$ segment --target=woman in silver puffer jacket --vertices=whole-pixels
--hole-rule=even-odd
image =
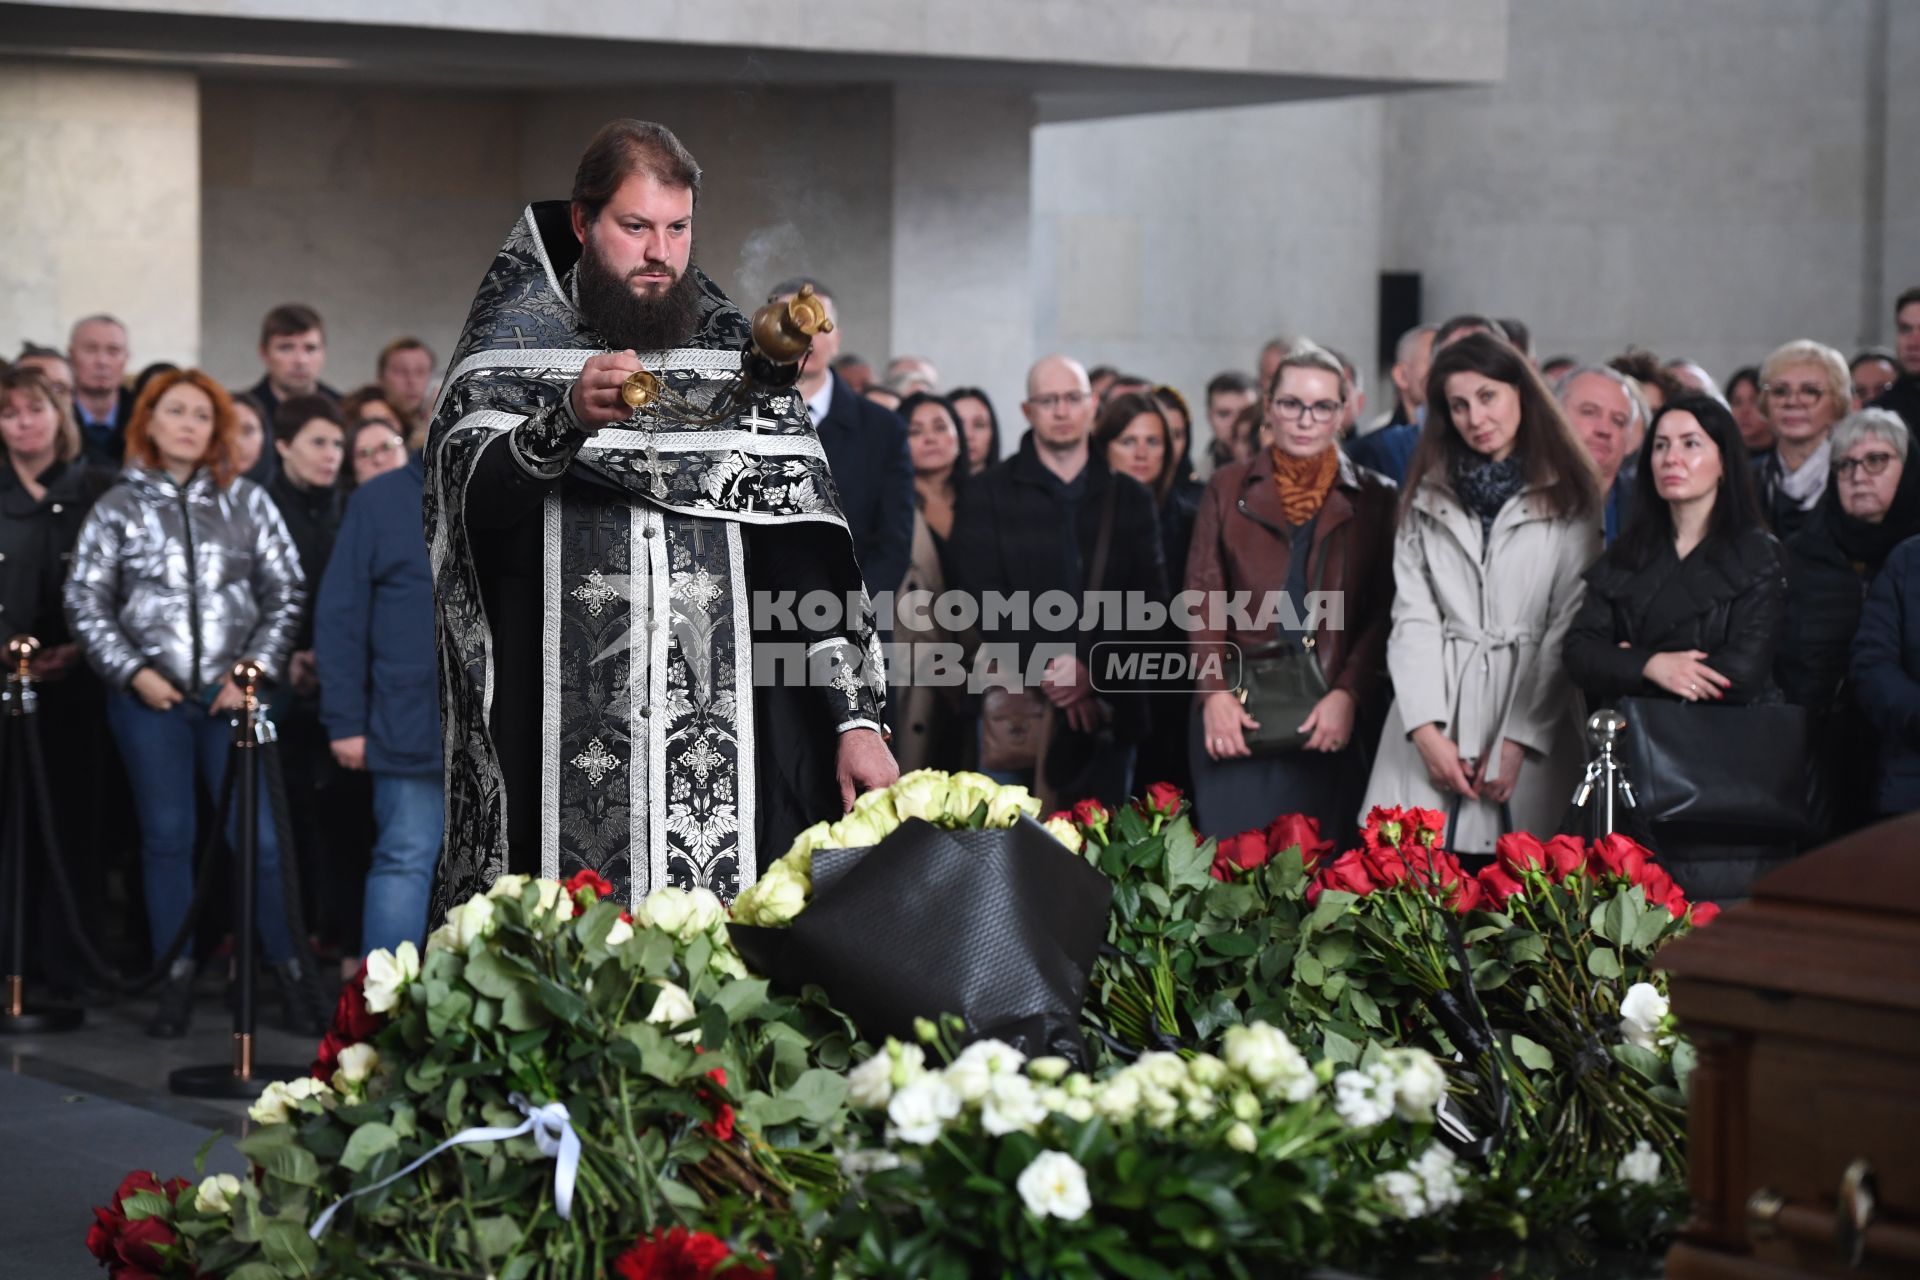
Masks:
[[[205,373],[190,369],[156,376],[141,396],[126,430],[126,472],[94,505],[78,536],[64,598],[72,632],[109,689],[108,719],[132,781],[141,832],[146,902],[155,952],[165,951],[185,918],[192,896],[196,774],[218,796],[232,740],[229,715],[243,704],[229,671],[240,658],[253,658],[275,679],[283,673],[304,598],[302,569],[287,529],[265,490],[236,475],[232,453],[237,418],[228,395]],[[290,1028],[316,1035],[325,1029],[325,1011],[312,978],[295,961],[284,904],[279,851],[268,804],[259,805],[257,924],[262,951],[285,995]],[[173,966],[148,1033],[165,1038],[184,1034],[190,1019],[194,968],[191,941]]]

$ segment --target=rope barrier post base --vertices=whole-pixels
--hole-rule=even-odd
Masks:
[[[169,1075],[169,1091],[183,1096],[240,1099],[257,1097],[269,1082],[305,1075],[305,1068],[288,1064],[262,1065],[254,1061],[255,1003],[255,939],[259,801],[260,740],[270,731],[257,691],[264,672],[259,663],[247,658],[234,666],[232,675],[243,694],[243,707],[234,720],[235,732],[228,763],[229,770],[238,770],[235,800],[238,831],[235,854],[239,899],[236,915],[236,960],[238,987],[230,1063],[179,1068]]]
[[[85,1023],[84,1011],[77,1006],[29,998],[25,974],[28,883],[26,865],[30,838],[27,811],[31,790],[26,770],[25,734],[34,731],[29,719],[35,712],[37,701],[29,666],[40,645],[36,638],[23,635],[12,638],[7,645],[8,672],[4,694],[5,722],[0,728],[13,766],[8,772],[10,791],[5,846],[11,873],[9,886],[11,939],[5,979],[4,1004],[0,1004],[0,1035],[27,1035],[72,1031]]]

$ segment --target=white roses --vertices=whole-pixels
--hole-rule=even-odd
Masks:
[[[1655,986],[1645,982],[1632,984],[1620,1004],[1620,1031],[1624,1041],[1642,1048],[1652,1050],[1658,1048],[1656,1034],[1669,1013],[1671,1003]]]
[[[400,996],[405,987],[420,977],[420,954],[414,943],[409,940],[401,942],[395,950],[376,949],[367,956],[364,1001],[369,1012],[383,1014],[392,1012],[398,1005]]]
[[[307,1077],[302,1077],[291,1081],[268,1083],[258,1100],[249,1107],[248,1116],[258,1124],[265,1125],[284,1123],[297,1111],[302,1100],[315,1099],[328,1106],[336,1095],[328,1083]]]

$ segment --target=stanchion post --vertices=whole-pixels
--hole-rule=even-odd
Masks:
[[[4,1011],[0,1011],[0,1033],[39,1033],[72,1030],[84,1022],[84,1011],[75,1006],[28,1001],[25,981],[28,883],[26,868],[31,838],[27,807],[33,802],[27,775],[26,735],[37,731],[31,717],[36,713],[38,696],[33,686],[31,663],[42,645],[33,636],[17,635],[5,645],[8,666],[4,696],[6,715],[0,729],[7,737],[10,789],[6,842],[11,864],[11,930]]]
[[[243,1098],[257,1096],[270,1080],[291,1078],[303,1073],[299,1067],[275,1065],[262,1070],[254,1060],[255,1020],[255,930],[257,915],[259,784],[259,744],[267,728],[258,690],[265,673],[258,661],[243,658],[232,670],[232,677],[242,692],[243,703],[234,720],[234,732],[228,768],[241,770],[235,780],[234,797],[237,840],[233,841],[239,899],[236,915],[236,955],[238,987],[230,1065],[185,1067],[170,1074],[169,1087],[173,1092],[190,1096]]]

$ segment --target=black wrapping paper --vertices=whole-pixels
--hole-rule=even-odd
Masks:
[[[1031,1056],[1058,1054],[1079,1063],[1087,1056],[1078,1027],[1093,962],[1105,932],[1112,887],[1107,878],[1024,816],[1012,829],[950,832],[912,818],[869,849],[816,850],[812,863],[813,894],[809,906],[786,928],[730,925],[736,946],[749,966],[786,992],[817,984],[869,1040],[913,1038],[915,1018],[957,1014],[966,1021],[968,1039],[998,1038]]]

